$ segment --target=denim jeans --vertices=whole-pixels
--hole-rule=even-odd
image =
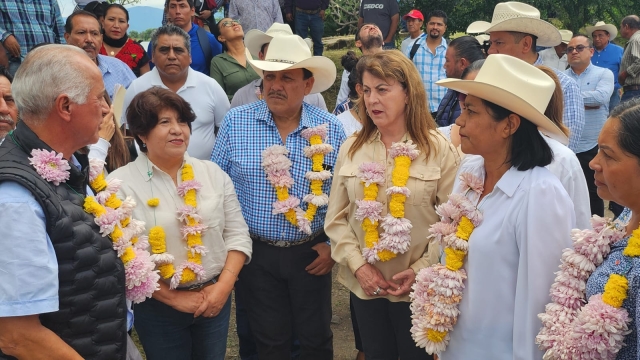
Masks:
[[[226,350],[231,304],[231,297],[229,297],[217,317],[209,318],[201,316],[194,319],[193,314],[180,312],[165,304],[152,298],[136,305],[134,309],[135,315],[134,325],[145,352],[148,360],[182,360],[186,359],[201,360],[224,360]]]
[[[395,40],[387,43],[384,43],[383,48],[383,49],[387,50],[396,49],[396,47]]]
[[[324,23],[319,13],[313,14],[308,14],[300,11],[296,11],[295,18],[295,26],[296,34],[303,38],[303,39],[307,37],[309,32],[313,43],[313,56],[322,56],[323,50],[323,46],[322,39],[324,31]]]
[[[631,99],[633,98],[640,97],[640,90],[632,90],[628,91],[624,91],[620,101],[621,103]]]
[[[618,89],[614,89],[614,91],[612,94],[612,95],[610,99],[609,110],[610,114],[616,106],[620,103],[621,98]]]

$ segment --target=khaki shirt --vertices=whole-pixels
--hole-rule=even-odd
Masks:
[[[388,213],[386,189],[392,185],[391,175],[394,165],[394,159],[389,157],[384,144],[380,139],[381,134],[377,133],[368,141],[349,159],[348,152],[355,140],[355,136],[349,137],[341,147],[336,164],[325,223],[325,232],[331,240],[332,257],[339,265],[338,280],[357,296],[362,299],[372,299],[367,296],[354,275],[355,271],[367,263],[361,252],[364,247],[364,232],[359,221],[355,219],[356,201],[364,198],[363,185],[357,176],[359,166],[363,163],[373,161],[386,164],[386,183],[380,186],[377,200],[383,204],[383,217]],[[438,245],[429,245],[429,227],[440,219],[435,210],[435,206],[447,201],[452,188],[459,163],[459,157],[454,147],[436,130],[431,130],[432,151],[429,159],[422,153],[411,163],[407,185],[411,193],[405,204],[405,217],[410,220],[413,226],[411,233],[411,245],[408,251],[387,262],[377,262],[374,266],[378,268],[386,280],[390,280],[395,274],[410,268],[416,272],[439,261],[440,250]],[[398,297],[389,295],[385,297],[392,302],[409,301],[409,296]]]

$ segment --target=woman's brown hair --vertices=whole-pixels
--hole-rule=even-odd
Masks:
[[[554,81],[555,85],[555,89],[550,100],[548,105],[545,111],[544,115],[550,119],[554,124],[558,126],[563,133],[567,136],[569,136],[569,129],[563,123],[563,113],[564,109],[563,98],[563,93],[561,85],[559,80],[554,70],[546,66],[540,65],[536,67],[549,76]]]
[[[360,84],[362,84],[363,74],[367,72],[377,78],[397,81],[407,93],[408,101],[405,110],[405,120],[408,133],[420,151],[424,153],[428,159],[432,149],[431,144],[432,140],[430,130],[437,129],[427,104],[427,98],[420,75],[412,62],[398,50],[386,50],[370,56],[362,57],[356,67]],[[358,132],[355,140],[348,153],[351,158],[373,135],[378,130],[376,126],[368,115],[363,96],[361,94],[357,101],[357,109],[363,109],[363,129]]]
[[[121,130],[118,126],[118,123],[114,115],[113,119],[115,130],[110,142],[110,147],[107,153],[106,164],[105,166],[108,172],[112,172],[117,169],[129,163],[131,160],[130,152],[127,146],[125,138]],[[108,94],[105,89],[103,95],[108,105],[111,106],[111,101]]]

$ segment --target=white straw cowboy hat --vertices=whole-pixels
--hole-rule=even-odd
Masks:
[[[553,79],[531,64],[511,56],[502,54],[493,54],[488,57],[474,80],[463,80],[451,78],[440,80],[435,84],[466,94],[478,97],[507,109],[530,121],[537,126],[539,130],[548,136],[564,144],[568,144],[568,137],[548,118],[544,114],[555,89],[555,83]]]
[[[590,38],[591,38],[594,31],[601,30],[607,31],[610,35],[610,40],[611,40],[615,39],[618,33],[616,26],[611,24],[607,24],[606,25],[604,21],[599,21],[594,25],[596,26],[588,26],[584,29]]]
[[[573,32],[568,30],[566,30],[562,29],[564,30],[559,30],[559,31],[561,35],[561,42],[565,44],[568,44],[573,36]]]
[[[549,47],[558,45],[561,41],[561,36],[557,29],[551,24],[541,19],[539,10],[530,5],[518,2],[505,2],[499,3],[495,6],[491,23],[484,21],[477,21],[469,25],[466,32],[470,34],[483,33],[490,33],[493,31],[509,31],[520,32],[533,35],[537,37],[537,45]]]
[[[259,53],[263,45],[270,42],[274,36],[281,35],[294,35],[289,25],[280,23],[275,23],[265,32],[255,29],[250,30],[245,36],[244,41],[245,45],[252,57],[257,59],[259,57]],[[312,48],[313,44],[312,40],[308,38],[303,39],[307,45]]]
[[[264,77],[263,71],[280,71],[305,68],[313,73],[314,81],[310,94],[322,92],[332,86],[336,78],[336,67],[332,60],[326,57],[320,56],[312,56],[311,52],[306,42],[300,37],[296,35],[279,35],[274,37],[271,41],[264,60],[255,60],[249,59],[248,61],[258,75],[262,78]]]

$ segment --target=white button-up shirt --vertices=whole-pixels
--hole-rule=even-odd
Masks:
[[[477,206],[484,215],[482,223],[473,232],[469,240],[469,250],[464,267],[468,277],[465,283],[458,321],[450,335],[451,339],[446,351],[439,355],[442,360],[489,359],[496,360],[540,360],[543,354],[534,342],[542,324],[537,316],[550,301],[549,291],[560,262],[562,250],[571,246],[570,232],[575,224],[572,202],[557,178],[545,168],[538,167],[523,172],[512,168],[505,173],[492,190]],[[467,156],[457,174],[470,172],[484,179],[484,159],[479,156]],[[453,192],[460,192],[460,181],[456,180]]]

